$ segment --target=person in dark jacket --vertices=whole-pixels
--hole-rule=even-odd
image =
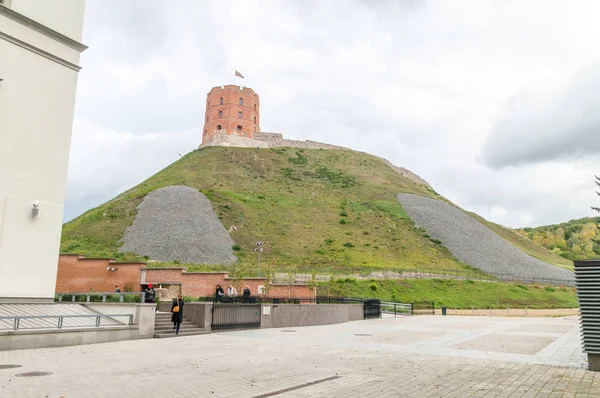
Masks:
[[[249,303],[250,301],[251,292],[249,286],[245,286],[245,287],[243,290],[243,302],[245,303]]]
[[[216,288],[215,293],[215,297],[217,301],[221,301],[224,295],[224,291],[221,285],[217,285]]]
[[[183,317],[183,312],[184,300],[180,294],[177,299],[173,299],[171,308],[172,316],[172,321],[174,325],[173,329],[176,329],[176,334],[180,333],[179,332]],[[177,308],[177,311],[174,310]]]

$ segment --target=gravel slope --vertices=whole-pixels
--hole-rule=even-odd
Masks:
[[[425,229],[430,236],[440,240],[458,259],[479,269],[489,274],[500,277],[504,274],[512,274],[529,278],[547,278],[569,280],[575,279],[572,272],[544,262],[530,256],[503,239],[461,210],[443,201],[423,197],[411,194],[399,194],[397,197],[404,209],[417,225]]]
[[[182,263],[211,264],[230,264],[237,261],[232,249],[234,243],[228,232],[223,226],[213,210],[211,202],[200,192],[196,189],[185,186],[170,186],[155,190],[146,196],[138,208],[138,213],[133,223],[125,232],[121,252],[131,252],[141,255],[149,256],[152,260],[169,261],[178,260]]]

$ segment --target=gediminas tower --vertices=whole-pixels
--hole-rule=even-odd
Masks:
[[[216,134],[237,135],[253,139],[254,133],[259,132],[259,97],[251,88],[232,85],[213,87],[207,96],[205,119],[205,123],[203,131],[202,143],[210,142]]]

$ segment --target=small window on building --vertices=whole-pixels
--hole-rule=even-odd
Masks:
[[[223,116],[223,112],[221,111],[219,111],[219,118],[222,118]]]
[[[207,134],[207,130],[205,128],[204,133],[205,136]]]
[[[240,125],[238,125],[237,128],[238,131],[242,131],[242,126]]]
[[[254,104],[254,110],[258,109],[256,108],[256,104]]]
[[[222,128],[222,126],[221,125],[217,125],[216,128],[217,130],[221,130]]]
[[[243,105],[243,98],[239,98],[239,105]]]
[[[241,120],[242,116],[242,112],[240,112],[242,111],[238,112],[238,118],[240,118]]]
[[[221,105],[224,104],[224,98],[222,97],[220,97],[220,103]]]
[[[256,116],[254,116],[254,122],[256,125]]]

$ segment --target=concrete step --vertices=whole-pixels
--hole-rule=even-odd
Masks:
[[[196,328],[194,329],[186,330],[180,329],[179,335],[175,334],[175,330],[173,330],[162,332],[154,333],[154,338],[165,338],[183,336],[190,336],[195,335],[208,334],[209,332],[204,329]]]
[[[180,326],[180,330],[200,329],[197,325],[189,324],[183,324]],[[155,332],[162,331],[166,331],[173,330],[173,328],[172,324],[170,325],[158,327],[155,327]]]

